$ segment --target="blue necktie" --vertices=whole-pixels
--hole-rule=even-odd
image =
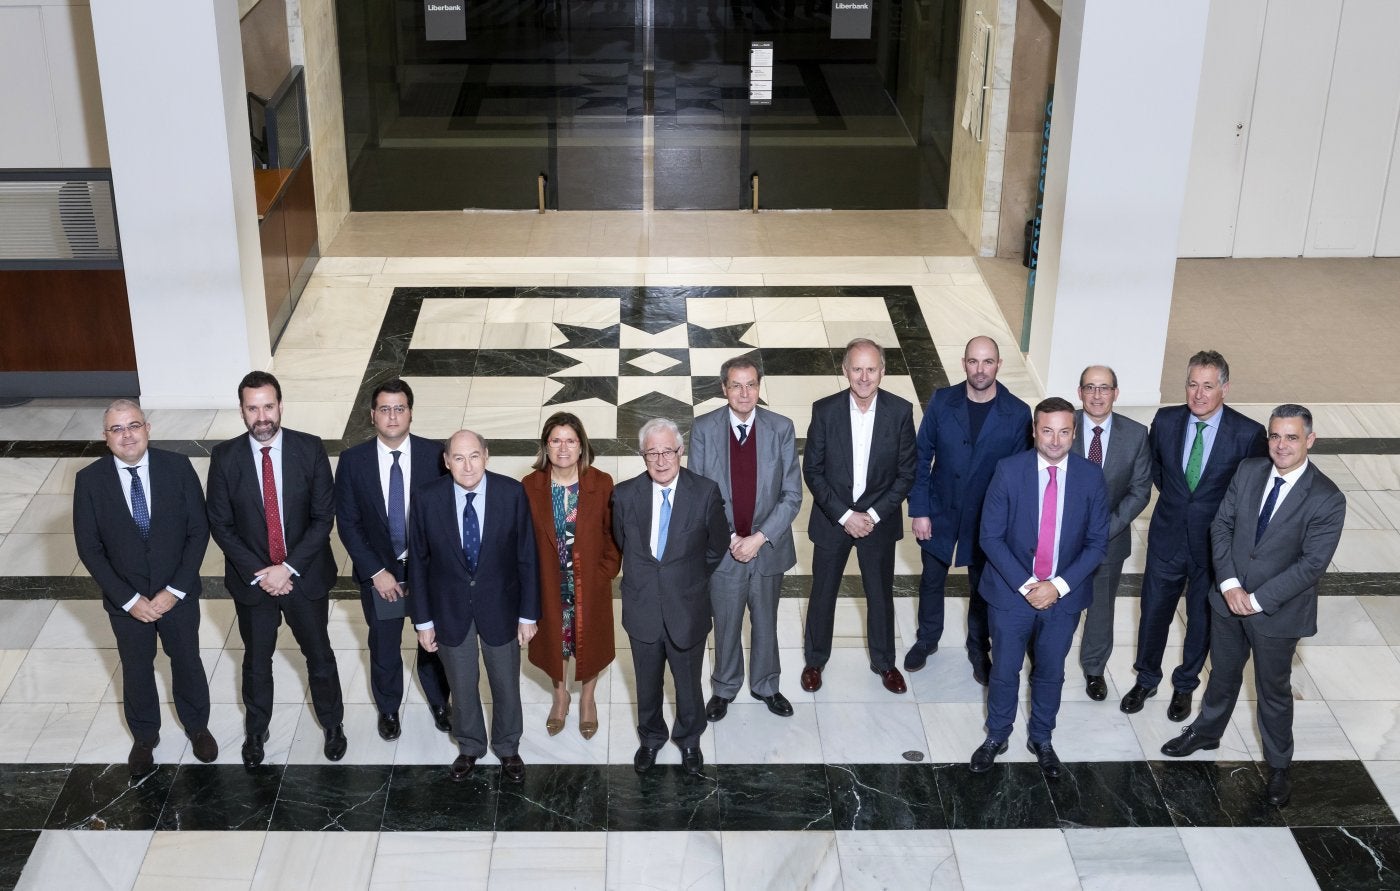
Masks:
[[[660,560],[664,557],[672,509],[669,499],[670,489],[665,487],[662,491],[663,501],[660,511],[656,558]]]
[[[388,524],[392,547],[396,558],[403,554],[406,548],[405,492],[402,468],[399,462],[401,452],[396,450],[392,452],[393,463],[390,469],[388,500]]]
[[[480,548],[480,530],[473,504],[477,493],[469,492],[466,495],[466,502],[463,513],[463,548],[470,573],[474,575],[476,571]]]
[[[738,424],[739,436],[738,441],[739,445],[744,445],[748,437],[748,424]]]
[[[1275,476],[1274,481],[1274,487],[1269,493],[1264,503],[1259,516],[1256,529],[1256,544],[1265,532],[1269,524],[1276,507],[1280,490],[1284,482],[1284,478]]]
[[[131,475],[131,486],[130,490],[132,514],[141,536],[143,540],[148,539],[150,528],[150,516],[143,485],[139,476],[137,467],[126,467]]]

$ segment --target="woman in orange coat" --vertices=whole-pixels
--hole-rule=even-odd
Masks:
[[[529,660],[549,674],[553,681],[553,704],[545,726],[551,737],[562,731],[570,704],[565,664],[571,656],[576,660],[575,677],[582,681],[578,730],[585,739],[591,739],[598,729],[595,689],[599,675],[615,657],[612,579],[619,573],[621,558],[612,536],[610,504],[614,481],[608,474],[591,466],[595,457],[581,421],[569,412],[558,412],[544,423],[533,471],[523,481],[531,511],[539,559],[541,618],[529,648]]]

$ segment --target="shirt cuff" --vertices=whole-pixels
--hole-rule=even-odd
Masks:
[[[281,565],[285,566],[289,570],[293,576],[300,576],[300,573],[290,564],[284,561]]]
[[[1030,590],[1040,581],[1036,577],[1032,576],[1018,589],[1023,597],[1028,596]]]
[[[854,511],[852,510],[847,510],[840,518],[838,522],[840,525],[844,525],[849,519],[853,515]]]
[[[1248,596],[1252,609],[1256,612],[1263,612],[1262,607],[1254,594],[1250,593]]]
[[[129,612],[141,598],[140,593],[133,595],[133,597],[122,606],[122,610]]]
[[[430,630],[434,628],[434,624],[431,620],[427,622],[419,624],[415,624],[415,630],[418,631]]]
[[[1242,587],[1240,582],[1236,577],[1232,577],[1220,583],[1219,587],[1220,593],[1223,595],[1232,589]]]
[[[167,590],[179,600],[185,599],[186,593],[167,585],[165,590]]]
[[[1062,577],[1056,576],[1050,580],[1057,590],[1061,598],[1069,594],[1070,588]]]
[[[877,524],[880,522],[880,518],[873,508],[866,511],[866,512],[873,522]]]
[[[518,624],[532,625],[536,624],[536,620],[532,620],[528,619],[522,617],[518,619]]]

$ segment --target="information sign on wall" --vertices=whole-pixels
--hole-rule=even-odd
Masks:
[[[429,41],[462,41],[466,39],[466,19],[465,0],[424,0],[425,30],[425,39]]]
[[[771,105],[773,76],[774,52],[772,41],[756,41],[751,44],[750,67],[750,105]]]
[[[831,39],[869,39],[872,31],[873,7],[874,0],[833,0],[831,18],[830,35]]]

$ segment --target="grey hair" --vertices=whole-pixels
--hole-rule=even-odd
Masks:
[[[644,450],[646,442],[654,433],[664,430],[670,432],[673,436],[675,441],[680,447],[684,447],[684,440],[678,425],[669,418],[654,418],[644,423],[638,434],[638,443],[639,451]]]
[[[1219,384],[1224,385],[1229,383],[1230,373],[1228,363],[1221,353],[1213,350],[1202,350],[1193,355],[1188,361],[1188,382],[1191,369],[1201,367],[1213,367],[1218,371]]]
[[[1270,415],[1270,421],[1276,418],[1301,418],[1304,424],[1305,434],[1311,435],[1313,431],[1313,417],[1309,409],[1299,404],[1285,403],[1274,408]]]
[[[134,411],[139,414],[142,422],[145,422],[146,416],[144,411],[138,402],[132,399],[123,397],[115,400],[108,405],[103,414],[104,424],[107,416],[113,412],[124,411]]]
[[[885,368],[886,363],[885,350],[879,343],[869,338],[857,337],[848,342],[842,361],[842,368],[847,370],[850,353],[856,348],[870,348],[878,353],[881,370]]]

